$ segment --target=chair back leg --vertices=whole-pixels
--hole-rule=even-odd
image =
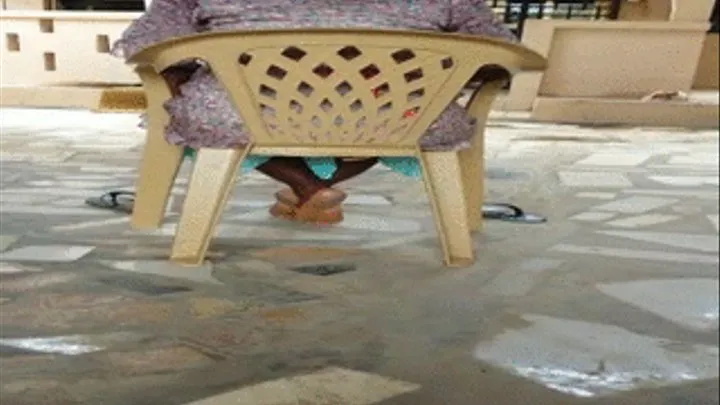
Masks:
[[[471,265],[474,261],[473,243],[471,238],[465,189],[461,164],[458,152],[421,152],[421,160],[423,171],[423,178],[434,215],[436,226],[440,239],[446,265],[453,267],[465,267]]]
[[[187,194],[175,235],[172,248],[171,259],[174,263],[197,266],[203,263],[207,249],[225,205],[234,185],[241,164],[250,148],[240,149],[218,149],[202,148],[198,152],[188,188]]]

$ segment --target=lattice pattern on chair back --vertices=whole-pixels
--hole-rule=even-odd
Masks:
[[[149,49],[134,59],[139,62],[152,63],[159,70],[179,60],[195,57],[205,60],[231,95],[245,123],[249,128],[255,144],[259,146],[329,146],[407,147],[415,145],[430,125],[456,96],[479,66],[490,63],[505,66],[512,72],[523,64],[523,54],[508,44],[474,38],[427,33],[392,31],[346,30],[286,30],[206,34],[177,40]]]
[[[324,45],[294,46],[283,48],[257,48],[240,56],[239,63],[267,126],[270,139],[257,141],[261,143],[289,142],[304,144],[360,145],[396,144],[406,137],[417,118],[425,112],[429,103],[446,82],[452,73],[453,59],[447,54],[403,48],[399,49],[367,45],[350,45],[338,47]]]

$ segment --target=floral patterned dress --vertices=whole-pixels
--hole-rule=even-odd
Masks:
[[[314,27],[339,28],[397,28],[462,33],[491,36],[516,42],[514,35],[496,19],[491,9],[481,0],[153,0],[149,9],[129,26],[114,47],[115,54],[126,58],[147,46],[175,37],[202,32],[241,29],[295,28]],[[165,107],[170,115],[170,122],[166,130],[166,138],[171,143],[185,146],[188,150],[203,147],[238,147],[248,143],[249,136],[224,90],[206,68],[200,66],[188,81],[180,87],[181,93],[166,103]],[[421,140],[421,146],[427,150],[455,150],[468,147],[473,131],[473,123],[460,106],[453,104],[446,109]],[[379,160],[392,169],[407,175],[416,176],[421,172],[414,158],[386,158]],[[320,178],[329,179],[336,170],[334,158],[306,158],[307,163]],[[245,170],[253,169],[269,158],[261,156],[251,156],[242,163]]]

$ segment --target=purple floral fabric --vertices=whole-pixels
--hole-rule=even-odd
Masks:
[[[397,28],[452,32],[491,36],[516,42],[514,35],[496,19],[491,9],[485,5],[483,0],[154,0],[150,8],[129,26],[113,49],[117,55],[127,57],[149,45],[178,36],[201,32],[241,29],[325,27],[330,28]],[[166,133],[169,142],[194,148],[205,147],[233,147],[247,144],[249,137],[225,91],[206,68],[202,67],[195,72],[190,80],[180,87],[182,93],[170,100],[165,106],[171,117]],[[466,147],[473,132],[473,124],[460,106],[453,104],[441,115],[420,142],[426,150],[452,150]]]

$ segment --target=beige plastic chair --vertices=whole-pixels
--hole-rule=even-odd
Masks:
[[[130,62],[137,64],[148,100],[148,132],[138,180],[132,225],[137,229],[158,227],[162,222],[171,188],[182,159],[182,148],[166,143],[163,132],[169,119],[162,105],[170,96],[169,88],[157,73],[174,64],[189,59],[204,60],[227,90],[252,137],[252,143],[243,149],[202,149],[198,151],[186,198],[172,247],[171,261],[196,266],[202,263],[225,203],[232,189],[242,161],[247,155],[364,157],[415,156],[420,159],[446,265],[465,266],[474,262],[471,232],[481,227],[481,208],[483,197],[483,143],[485,123],[493,100],[504,83],[489,83],[476,92],[467,108],[478,121],[472,148],[456,152],[427,152],[418,148],[418,141],[445,108],[454,101],[480,66],[499,65],[511,72],[543,69],[546,63],[541,56],[525,48],[490,39],[473,36],[409,31],[338,29],[303,29],[212,33],[175,39],[149,48],[134,56]]]

